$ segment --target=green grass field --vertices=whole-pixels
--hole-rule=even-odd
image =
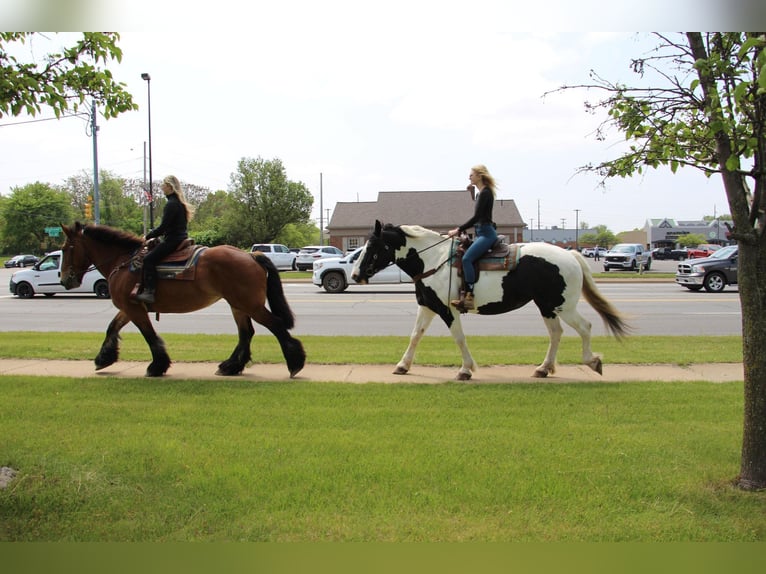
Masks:
[[[0,541],[286,541],[297,542],[402,541],[653,542],[766,541],[766,493],[745,493],[732,486],[739,468],[743,403],[742,383],[674,383],[465,385],[457,382],[440,385],[315,383],[287,381],[257,383],[212,377],[209,381],[97,378],[78,379],[0,376],[0,465],[18,470],[18,476],[0,494]],[[714,356],[728,362],[742,360],[739,338],[635,337],[622,352],[607,339],[597,341],[613,362],[628,361],[640,349],[643,362],[701,362]],[[0,334],[0,356],[91,358],[100,343],[101,334]],[[397,361],[406,338],[305,337],[308,355],[332,348],[332,360],[357,363]],[[510,347],[517,362],[535,364],[544,350],[544,338],[489,338],[472,342],[480,364],[501,364]],[[218,360],[233,347],[233,337],[166,336],[174,360]],[[455,364],[457,354],[451,339],[425,338],[418,356],[420,364]],[[282,362],[269,337],[257,337],[258,360]],[[126,335],[123,358],[146,359],[142,341]],[[576,345],[567,351],[577,361]]]

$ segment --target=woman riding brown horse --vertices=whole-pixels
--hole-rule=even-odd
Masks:
[[[279,341],[291,378],[304,367],[306,355],[302,343],[287,332],[294,327],[294,316],[285,298],[279,273],[270,260],[262,254],[251,254],[231,246],[218,246],[205,249],[198,257],[192,280],[159,279],[151,311],[157,313],[186,313],[206,308],[222,298],[228,302],[238,329],[238,343],[230,357],[220,364],[216,375],[239,375],[251,359],[250,343],[254,334],[253,320],[270,330]],[[94,265],[108,280],[112,302],[119,311],[108,326],[105,339],[95,362],[97,371],[118,361],[120,331],[128,322],[133,322],[144,337],[152,353],[152,361],[147,368],[146,376],[162,376],[171,364],[163,342],[153,327],[145,305],[130,296],[140,277],[140,271],[131,271],[131,261],[144,243],[143,238],[106,226],[76,224],[71,227],[61,225],[67,240],[63,246],[62,285],[68,289],[77,288],[89,266]]]

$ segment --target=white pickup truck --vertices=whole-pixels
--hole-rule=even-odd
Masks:
[[[358,249],[343,257],[319,259],[313,265],[312,283],[330,293],[340,293],[346,290],[349,285],[358,285],[351,277],[354,266],[363,248]],[[369,285],[412,283],[412,279],[396,265],[392,265],[377,273],[369,279]]]
[[[101,273],[94,268],[85,273],[80,287],[67,291],[60,282],[61,276],[62,252],[58,250],[48,254],[31,268],[17,271],[12,276],[10,282],[10,293],[21,298],[30,298],[39,293],[50,297],[58,293],[93,293],[100,298],[110,298],[109,289],[107,281]]]
[[[627,243],[621,243],[612,247],[604,256],[604,271],[607,272],[611,269],[615,269],[640,272],[650,270],[652,262],[650,252],[645,250],[641,244]]]

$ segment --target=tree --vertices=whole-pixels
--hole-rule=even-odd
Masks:
[[[116,82],[109,70],[101,67],[112,60],[121,61],[122,51],[117,45],[119,33],[83,33],[81,39],[72,46],[47,55],[42,63],[35,62],[33,57],[26,61],[11,55],[7,46],[14,45],[18,46],[42,36],[39,32],[0,32],[0,117],[6,115],[17,116],[25,112],[32,116],[40,112],[43,106],[50,107],[58,118],[66,112],[75,112],[89,99],[94,101],[101,107],[106,118],[115,117],[123,112],[138,109],[131,96],[124,88],[126,84]]]
[[[598,173],[604,179],[615,177],[628,177],[646,168],[669,167],[674,174],[681,167],[695,168],[710,176],[721,176],[733,223],[730,236],[739,244],[738,280],[742,314],[744,379],[744,418],[740,470],[736,482],[741,489],[754,490],[766,488],[766,288],[766,237],[764,230],[766,211],[766,48],[766,33],[689,33],[673,36],[655,34],[657,47],[647,56],[633,60],[630,64],[640,84],[634,87],[612,83],[592,72],[590,85],[564,86],[558,90],[589,88],[606,95],[603,99],[585,105],[591,111],[605,110],[608,115],[596,133],[599,138],[604,138],[608,127],[615,127],[624,135],[630,146],[618,158],[581,167],[579,171]]]
[[[591,244],[597,246],[607,248],[611,245],[613,245],[617,242],[615,234],[608,229],[606,225],[598,225],[594,227],[596,233],[585,234],[580,236],[580,242],[585,245]]]
[[[239,161],[237,172],[231,175],[230,193],[237,206],[235,211],[229,215],[225,234],[233,245],[249,245],[253,243],[270,243],[290,223],[306,223],[309,219],[314,198],[302,182],[293,182],[288,180],[281,159],[266,160],[259,158],[243,158]]]
[[[194,217],[189,226],[190,234],[198,244],[209,246],[221,245],[227,243],[223,230],[227,213],[236,213],[236,204],[226,191],[218,191],[210,194],[198,203]]]
[[[5,222],[3,229],[3,243],[9,251],[39,253],[44,250],[49,250],[52,245],[60,243],[60,240],[52,240],[44,229],[51,227],[58,227],[60,223],[70,221],[73,216],[73,209],[70,203],[70,197],[67,193],[54,189],[47,184],[38,182],[22,187],[13,188],[10,196],[2,204],[2,218]]]
[[[311,222],[296,224],[287,224],[284,228],[275,238],[274,242],[283,244],[292,247],[301,247],[317,243],[317,239],[320,235],[319,228]]]
[[[690,234],[685,234],[678,237],[677,242],[680,247],[693,248],[703,243],[707,243],[707,239],[703,234],[695,233],[688,233]]]

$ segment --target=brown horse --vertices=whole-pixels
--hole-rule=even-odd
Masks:
[[[62,256],[61,283],[67,289],[77,288],[90,265],[94,265],[108,280],[112,302],[119,311],[108,326],[105,339],[95,362],[97,371],[118,361],[120,330],[132,321],[144,337],[152,353],[152,361],[147,368],[146,376],[163,376],[171,364],[163,341],[152,326],[148,313],[187,313],[207,307],[222,298],[228,302],[238,329],[238,343],[230,357],[220,364],[216,374],[228,376],[240,374],[251,359],[250,344],[255,331],[251,319],[264,326],[275,335],[280,344],[291,378],[303,368],[306,356],[302,343],[287,332],[294,326],[294,316],[285,298],[280,277],[272,262],[262,254],[251,254],[231,246],[219,246],[205,249],[199,256],[191,280],[159,278],[155,301],[149,308],[131,298],[131,293],[140,277],[140,270],[131,270],[133,258],[145,242],[136,235],[101,225],[82,225],[78,221],[71,227],[61,225],[66,237]]]

